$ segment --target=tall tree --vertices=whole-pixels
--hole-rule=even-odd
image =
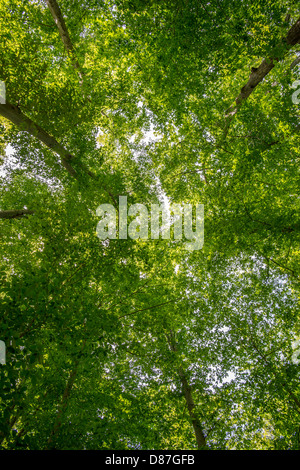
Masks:
[[[200,2],[196,0],[146,1],[132,0],[20,2],[16,0],[1,0],[0,37],[0,78],[6,85],[6,103],[0,104],[0,151],[1,308],[0,339],[6,343],[6,365],[0,365],[0,446],[4,449],[299,449],[299,260],[299,115],[292,96],[298,77],[299,7],[297,1],[245,0]],[[150,238],[151,206],[165,200],[170,204],[204,204],[204,246],[199,250],[186,250],[186,239],[162,238]],[[99,205],[112,203],[117,217],[119,196],[127,196],[128,205],[143,203],[149,214],[149,238],[118,239],[101,240],[96,235]]]

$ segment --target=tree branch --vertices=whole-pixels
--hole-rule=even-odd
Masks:
[[[6,102],[5,104],[0,104],[0,114],[7,119],[17,126],[21,131],[27,132],[39,140],[56,153],[61,157],[61,163],[71,176],[77,178],[77,174],[69,162],[74,158],[62,145],[57,142],[55,138],[42,129],[39,125],[34,122],[29,118],[23,114],[19,107]]]
[[[159,304],[153,306],[138,310],[136,310],[127,314],[122,315],[118,317],[119,319],[124,317],[130,315],[145,311],[159,307],[176,301],[181,299],[179,298],[172,300]]]
[[[239,108],[243,103],[251,94],[256,87],[275,66],[275,62],[279,60],[277,57],[270,57],[269,60],[264,59],[261,63],[258,68],[252,68],[250,76],[248,82],[244,85],[236,99],[234,104],[227,109],[225,113],[226,121],[224,132],[224,137],[226,137],[229,127],[231,121],[233,117],[237,112]],[[296,44],[300,42],[300,17],[293,26],[289,30],[286,37],[282,41],[287,47],[289,49]]]
[[[61,38],[64,45],[71,60],[73,66],[76,70],[78,74],[80,82],[81,86],[83,82],[83,75],[81,71],[81,68],[77,59],[76,56],[74,47],[71,41],[69,33],[59,6],[56,0],[46,0],[49,9],[57,27]]]
[[[75,157],[57,141],[54,137],[49,134],[37,124],[25,115],[22,112],[19,107],[7,102],[4,104],[0,104],[0,114],[18,127],[22,131],[27,132],[39,140],[50,149],[52,150],[61,157],[61,163],[63,166],[72,177],[78,178],[78,175],[70,163]],[[78,161],[78,166],[91,178],[99,182],[99,177],[86,167],[84,163]],[[117,203],[113,195],[103,182],[101,182],[102,187],[109,195],[115,207],[118,207]]]
[[[192,391],[182,367],[180,366],[178,369],[178,374],[181,382],[182,388],[189,414],[193,427],[198,449],[206,448],[206,439],[204,434],[199,420],[195,412],[195,404],[192,395]],[[173,331],[170,331],[170,335],[167,336],[167,338],[171,351],[177,352],[177,348],[175,340]]]
[[[11,219],[25,217],[29,214],[34,214],[34,211],[29,210],[25,209],[20,209],[22,210],[8,210],[0,211],[0,218],[7,219]]]
[[[292,69],[297,65],[300,63],[300,55],[291,63],[290,68],[291,69]]]

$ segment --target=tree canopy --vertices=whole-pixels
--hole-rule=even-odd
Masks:
[[[0,364],[0,449],[112,449],[116,450],[183,449],[300,449],[300,337],[299,306],[300,248],[299,144],[300,34],[299,2],[292,0],[97,0],[0,0],[0,79],[5,85],[6,97],[0,101],[0,151],[1,311],[0,338],[6,345],[6,364]],[[97,207],[110,203],[119,212],[119,196],[127,196],[128,205],[143,204],[150,212],[151,204],[204,204],[204,244],[200,250],[186,250],[185,239],[163,238],[98,238],[96,228],[99,221]]]

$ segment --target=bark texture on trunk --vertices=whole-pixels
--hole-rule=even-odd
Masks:
[[[67,406],[70,395],[76,378],[78,365],[79,361],[76,361],[73,369],[70,374],[66,387],[64,391],[62,399],[58,409],[53,429],[52,430],[47,443],[47,449],[51,449],[56,436],[58,433],[62,424],[64,412]]]
[[[182,388],[186,402],[188,411],[190,416],[194,431],[198,448],[200,449],[205,448],[206,444],[206,439],[203,432],[201,425],[198,418],[195,413],[195,404],[192,395],[192,390],[188,383],[186,377],[182,368],[180,367],[178,370],[178,372],[182,386]]]
[[[268,60],[264,59],[261,63],[258,68],[252,68],[250,76],[248,82],[244,85],[236,99],[234,104],[228,108],[225,114],[227,121],[225,127],[225,136],[227,133],[230,122],[232,118],[236,113],[241,105],[251,94],[256,87],[274,67],[276,62],[279,60],[275,57],[270,57]],[[288,50],[289,49],[300,42],[300,17],[292,27],[291,27],[283,41],[287,46]]]
[[[57,140],[29,118],[23,114],[19,107],[7,102],[4,104],[0,104],[0,114],[18,127],[22,131],[27,132],[40,141],[50,149],[60,156],[62,165],[72,177],[78,178],[78,173],[75,171],[70,162],[76,159],[75,157],[57,141]],[[100,181],[99,177],[86,167],[84,163],[77,161],[77,165],[81,171],[100,184],[110,197],[115,207],[118,207],[116,200],[111,192],[104,183],[103,181]]]
[[[73,67],[76,69],[80,80],[81,85],[83,81],[83,78],[80,66],[76,56],[74,47],[70,38],[69,33],[59,6],[56,0],[47,0],[47,4],[49,9],[58,29],[60,36],[69,56],[70,56],[72,63]]]
[[[202,428],[200,421],[195,412],[195,408],[196,406],[192,394],[192,389],[188,382],[186,375],[182,367],[178,367],[178,373],[180,380],[187,407],[192,424],[198,448],[199,449],[206,449],[206,439],[204,434]],[[174,352],[177,352],[177,348],[173,332],[170,332],[170,335],[168,337],[168,341],[170,349]]]
[[[226,112],[226,117],[233,116],[237,111],[242,102],[246,100],[250,95],[254,89],[263,79],[275,66],[273,59],[267,61],[264,59],[257,69],[251,72],[249,79],[245,86],[241,89],[239,94],[235,100],[235,102]]]
[[[7,219],[9,219],[20,218],[24,216],[26,217],[27,215],[34,214],[34,212],[30,210],[24,209],[20,209],[22,210],[8,210],[0,211],[0,218]]]
[[[53,428],[50,434],[47,444],[47,449],[52,449],[55,439],[59,432],[62,424],[64,413],[67,407],[68,402],[77,376],[80,360],[81,355],[84,350],[87,341],[88,340],[84,339],[78,356],[70,373],[63,395],[60,404],[59,404]],[[84,329],[86,326],[86,320],[85,318],[83,325]]]
[[[4,104],[0,104],[0,114],[7,119],[16,125],[21,131],[25,131],[27,132],[39,140],[56,153],[61,157],[61,163],[71,176],[76,178],[77,174],[71,165],[70,162],[74,157],[53,137],[45,131],[37,124],[25,115],[22,112],[18,107],[7,102]]]

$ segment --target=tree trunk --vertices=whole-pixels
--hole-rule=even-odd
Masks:
[[[24,209],[20,209],[22,210],[8,210],[0,211],[0,218],[9,219],[20,218],[29,214],[34,214],[34,212],[30,210]]]
[[[182,367],[179,366],[178,373],[182,387],[183,394],[185,398],[186,403],[190,418],[192,423],[197,444],[199,450],[206,448],[206,439],[202,429],[201,424],[195,412],[195,404],[192,395],[192,391]],[[171,330],[170,335],[171,336],[167,336],[170,349],[174,352],[177,352],[177,348],[174,337],[174,334]]]
[[[56,153],[61,157],[61,162],[64,167],[72,177],[78,178],[78,174],[71,165],[70,162],[76,158],[69,152],[50,135],[28,117],[24,115],[18,107],[6,102],[6,104],[0,104],[0,114],[18,127],[22,131],[28,132]],[[96,181],[99,181],[99,177],[86,167],[85,164],[78,161],[78,165],[88,176]],[[116,208],[118,207],[117,203],[113,195],[103,182],[100,183],[103,189],[107,192]]]
[[[58,29],[60,36],[69,56],[71,57],[72,65],[77,71],[80,81],[81,86],[83,82],[83,77],[81,72],[79,63],[76,57],[74,48],[70,38],[69,33],[59,6],[56,0],[47,0],[47,4],[49,9]]]
[[[203,449],[206,445],[206,440],[200,423],[198,418],[195,413],[195,404],[192,396],[191,389],[185,376],[183,369],[180,367],[178,371],[182,386],[182,388],[186,402],[190,418],[194,429],[194,433],[196,438],[198,449]]]
[[[7,102],[4,104],[0,104],[0,114],[7,119],[17,126],[21,130],[30,133],[31,135],[39,140],[56,153],[61,157],[61,163],[71,176],[77,178],[77,174],[69,162],[74,158],[62,145],[57,142],[55,138],[50,135],[45,131],[37,124],[32,121],[31,119],[24,115],[18,107]]]
[[[63,415],[68,403],[69,398],[77,375],[81,354],[85,347],[87,339],[85,339],[80,349],[80,352],[75,362],[66,385],[58,410],[55,421],[54,426],[48,440],[47,445],[47,449],[51,449],[53,445],[54,440],[59,431],[62,424]],[[83,325],[85,329],[86,323],[86,319]]]
[[[48,440],[47,445],[47,449],[50,450],[53,445],[53,441],[58,433],[60,429],[62,422],[64,412],[67,406],[68,401],[73,386],[76,378],[78,365],[80,360],[77,360],[72,371],[71,372],[65,389],[63,395],[61,402],[59,406],[55,421],[54,426]]]
[[[268,60],[263,59],[261,63],[258,68],[252,68],[250,76],[248,81],[244,87],[241,90],[234,103],[225,113],[227,120],[225,127],[225,137],[229,127],[230,122],[232,118],[236,113],[241,104],[247,99],[255,88],[274,67],[275,66],[274,62],[278,61],[278,58],[272,57]],[[291,27],[283,41],[287,46],[288,49],[300,42],[300,17],[292,27]]]

